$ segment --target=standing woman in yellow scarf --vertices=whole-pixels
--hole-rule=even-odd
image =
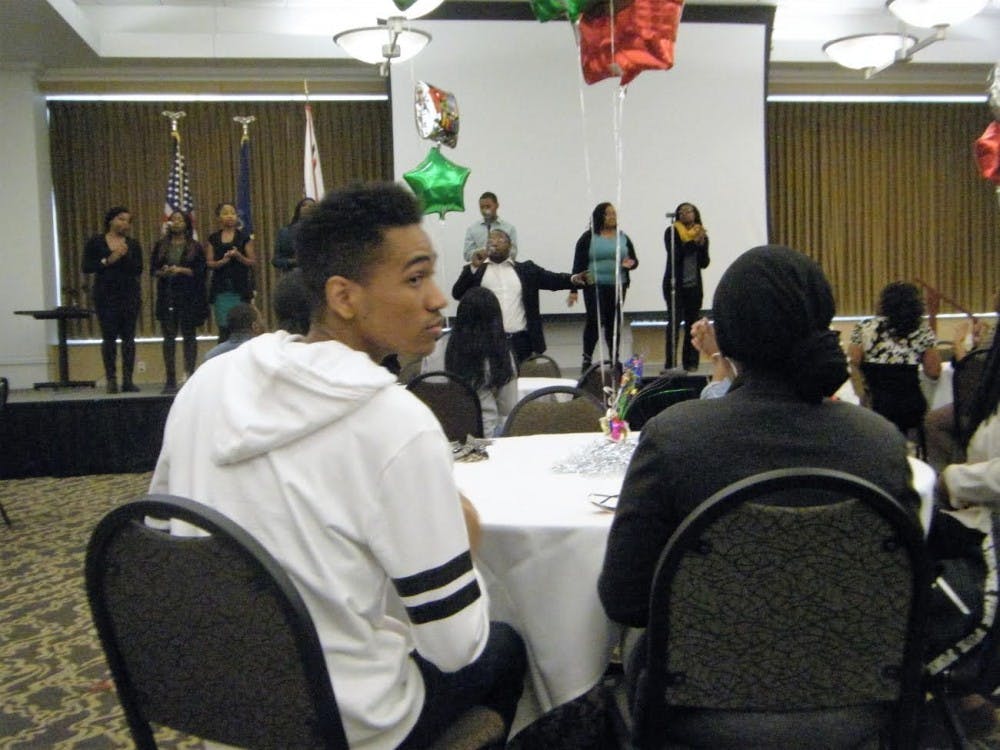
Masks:
[[[701,271],[709,265],[709,241],[698,208],[691,203],[685,202],[678,205],[674,212],[675,222],[665,230],[664,240],[667,257],[663,285],[663,294],[672,320],[666,331],[666,345],[665,368],[673,368],[676,352],[676,340],[672,334],[678,330],[680,322],[684,321],[683,368],[689,371],[698,369],[699,355],[692,343],[691,327],[699,319],[703,295]],[[676,298],[676,317],[671,307],[671,275],[672,269]]]

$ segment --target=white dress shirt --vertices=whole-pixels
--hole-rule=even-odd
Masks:
[[[509,258],[501,263],[495,263],[489,260],[485,261],[486,266],[481,282],[481,286],[493,292],[499,300],[505,333],[511,334],[526,330],[527,325],[522,296],[522,284],[515,270],[513,261]]]

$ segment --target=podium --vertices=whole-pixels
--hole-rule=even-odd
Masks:
[[[61,306],[46,310],[31,310],[13,311],[17,315],[27,315],[39,320],[57,320],[58,341],[59,381],[39,382],[34,384],[34,389],[54,388],[96,387],[95,381],[74,381],[69,379],[68,351],[67,338],[67,321],[73,319],[87,319],[93,314],[94,310],[72,306]]]

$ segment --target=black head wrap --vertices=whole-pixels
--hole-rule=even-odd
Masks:
[[[829,328],[835,309],[832,290],[820,266],[804,255],[785,246],[770,245],[753,248],[741,255],[725,272],[716,289],[713,306],[716,334],[721,352],[741,364],[746,371],[765,371],[789,381],[803,401],[816,402],[833,394],[848,377],[846,358],[839,344],[839,335]]]

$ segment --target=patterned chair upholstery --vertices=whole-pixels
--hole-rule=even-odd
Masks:
[[[632,737],[637,748],[660,747],[673,741],[703,747],[852,747],[874,735],[888,736],[892,747],[913,747],[916,708],[920,700],[922,628],[931,582],[921,528],[911,513],[873,484],[842,472],[820,469],[788,469],[768,472],[735,483],[710,497],[682,523],[661,555],[652,586],[650,620],[633,705]],[[806,494],[808,507],[789,507],[787,492]]]
[[[479,438],[483,437],[482,407],[475,390],[457,375],[441,370],[427,372],[412,378],[406,387],[425,403],[437,417],[448,440],[464,442],[469,435]]]
[[[529,357],[520,363],[518,375],[521,377],[548,377],[557,378],[562,377],[561,369],[556,361],[547,355],[541,354],[537,354]]]
[[[601,428],[599,422],[604,413],[602,406],[590,393],[571,386],[552,386],[534,391],[520,400],[510,412],[501,433],[502,437],[587,432],[599,432]],[[557,401],[552,398],[562,394],[570,396],[571,400]]]

